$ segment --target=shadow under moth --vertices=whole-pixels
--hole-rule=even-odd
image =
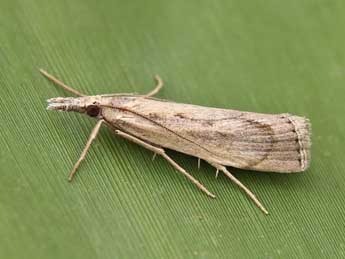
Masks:
[[[142,146],[166,159],[172,166],[211,198],[216,196],[165,153],[164,148],[175,150],[198,158],[198,164],[200,168],[200,158],[216,168],[217,173],[222,172],[244,191],[248,196],[264,213],[268,214],[267,210],[250,190],[245,186],[227,170],[226,165],[242,169],[286,173],[306,171],[310,163],[310,124],[308,118],[287,114],[265,114],[207,107],[177,103],[152,97],[163,87],[163,81],[156,75],[157,86],[149,93],[145,95],[125,94],[108,94],[87,96],[68,86],[42,69],[39,71],[50,80],[78,97],[56,97],[48,100],[48,110],[71,111],[85,114],[98,120],[79,159],[74,166],[69,176],[71,181],[81,162],[85,157],[101,126],[105,125],[115,134]]]

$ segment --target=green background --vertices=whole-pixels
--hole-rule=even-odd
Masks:
[[[345,256],[344,217],[345,171],[344,155],[345,133],[345,2],[341,0],[244,1],[240,0],[222,1],[152,1],[97,1],[85,0],[37,1],[2,0],[0,4],[0,95],[1,99],[0,168],[0,258],[242,258],[325,258]],[[149,92],[154,84],[152,76],[157,73],[167,82],[159,97],[187,103],[268,113],[288,112],[309,117],[313,127],[312,165],[307,172],[293,175],[255,172],[229,169],[259,197],[269,210],[271,215],[266,216],[233,184],[222,175],[215,180],[215,170],[204,163],[198,172],[196,158],[170,151],[170,155],[218,196],[215,200],[208,198],[161,158],[151,161],[152,153],[115,136],[106,127],[102,130],[73,182],[67,183],[68,173],[79,156],[95,121],[79,114],[51,112],[45,110],[47,98],[69,95],[40,76],[37,68],[43,68],[82,92],[93,94],[120,92]]]

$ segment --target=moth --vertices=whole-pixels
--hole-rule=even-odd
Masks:
[[[92,131],[81,155],[69,175],[69,181],[73,178],[81,162],[85,157],[100,128],[104,125],[117,135],[142,146],[167,160],[175,169],[181,173],[207,195],[214,198],[214,194],[165,153],[165,148],[175,150],[198,158],[198,167],[200,167],[200,160],[204,160],[216,169],[216,176],[220,170],[245,192],[248,196],[264,213],[268,214],[267,210],[250,190],[245,186],[227,170],[226,166],[249,170],[289,173],[306,171],[310,164],[311,129],[309,120],[303,117],[287,114],[266,114],[197,106],[197,105],[177,103],[152,97],[163,87],[163,82],[159,76],[155,77],[157,84],[153,91],[145,95],[125,94],[108,94],[88,96],[81,93],[41,69],[40,72],[51,81],[78,97],[60,97],[49,99],[47,109],[51,110],[80,112],[94,118],[98,121]]]

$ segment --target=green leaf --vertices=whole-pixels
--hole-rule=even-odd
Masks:
[[[344,153],[345,135],[345,66],[344,1],[299,0],[285,1],[225,1],[157,1],[95,1],[87,0],[63,1],[3,0],[0,4],[0,85],[1,108],[0,119],[0,258],[262,258],[317,258],[344,257],[345,249],[344,227],[345,177]],[[83,93],[98,94],[121,92],[148,93],[154,85],[153,75],[159,74],[166,84],[158,97],[186,103],[267,113],[291,113],[311,118],[313,129],[312,164],[307,172],[299,174],[278,174],[229,169],[260,198],[271,214],[266,216],[233,184],[221,174],[216,180],[214,169],[202,162],[198,172],[196,158],[169,151],[173,158],[218,196],[215,200],[208,198],[160,157],[151,162],[152,152],[116,137],[107,129],[102,129],[72,183],[67,182],[68,173],[78,158],[96,121],[77,114],[46,111],[46,98],[70,95],[54,85],[39,74],[38,68],[43,68]]]

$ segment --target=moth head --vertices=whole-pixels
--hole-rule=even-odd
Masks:
[[[67,98],[62,97],[52,98],[47,100],[48,104],[47,109],[49,110],[68,111],[72,111],[76,112],[83,113],[91,117],[96,117],[100,118],[102,115],[101,101],[102,101],[100,96],[87,96],[83,97],[74,98],[70,97],[65,97]]]

